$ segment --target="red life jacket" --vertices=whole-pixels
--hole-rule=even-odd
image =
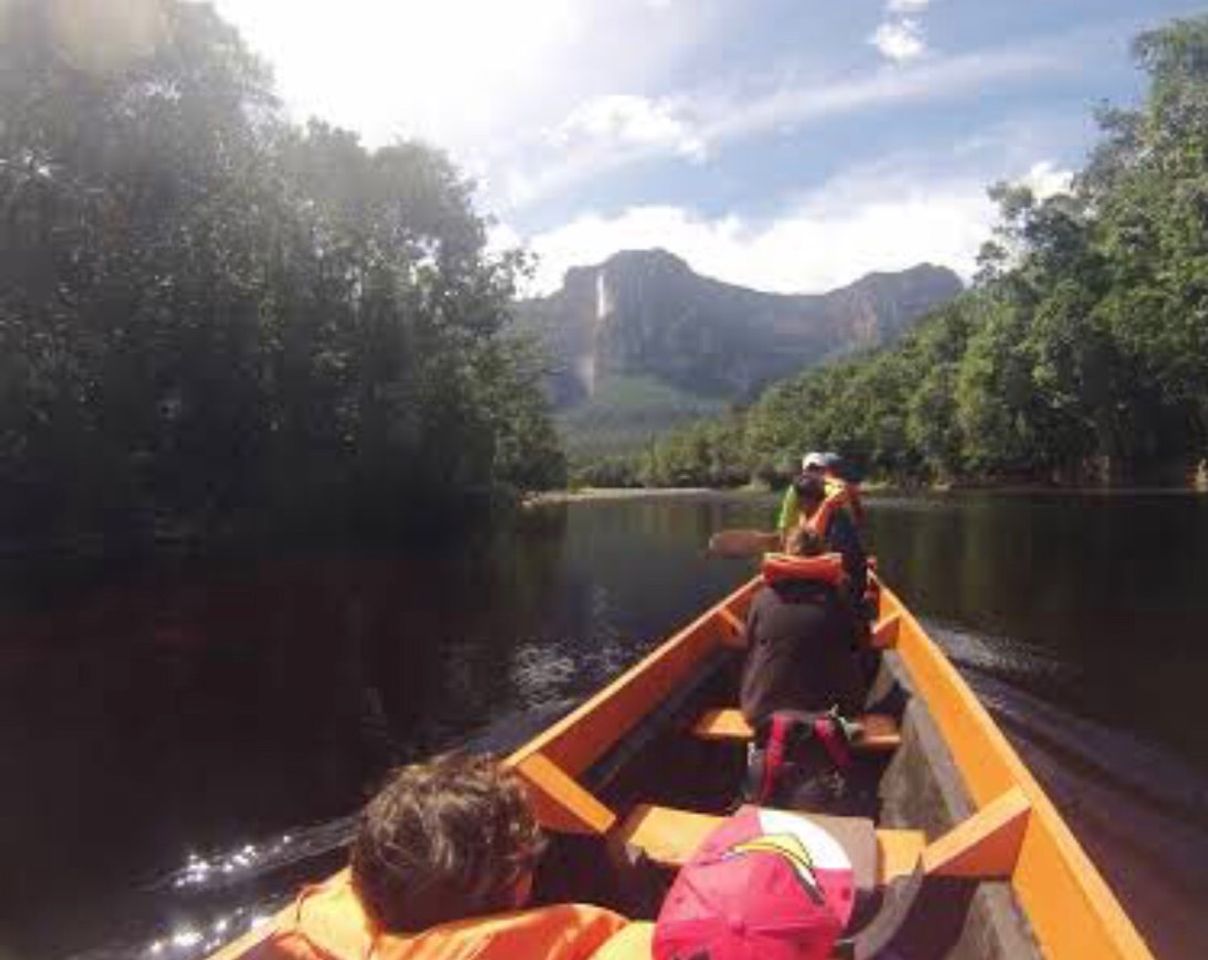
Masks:
[[[565,904],[504,913],[446,923],[415,934],[395,934],[378,930],[362,908],[345,869],[321,885],[304,889],[293,906],[278,916],[275,930],[244,955],[248,960],[517,960],[589,960],[628,920],[604,908],[578,904]]]
[[[793,580],[819,582],[832,586],[839,586],[846,578],[841,554],[830,553],[809,557],[796,556],[782,553],[769,553],[764,555],[761,569],[765,583],[771,584]]]

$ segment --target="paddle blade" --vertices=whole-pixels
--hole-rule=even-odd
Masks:
[[[710,539],[708,551],[710,555],[725,557],[747,557],[758,556],[770,550],[777,550],[780,545],[780,534],[754,530],[733,529],[716,532]]]

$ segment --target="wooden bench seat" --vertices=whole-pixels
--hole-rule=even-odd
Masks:
[[[698,848],[706,836],[722,822],[723,817],[660,806],[643,804],[635,807],[617,829],[616,839],[627,846],[641,850],[652,861],[663,866],[675,868],[685,863]],[[897,877],[907,875],[915,869],[926,843],[925,834],[921,830],[876,829],[877,861],[876,881],[880,886]]]
[[[753,731],[738,709],[712,709],[701,715],[691,728],[692,734],[700,739],[720,741],[747,741],[753,736]],[[881,714],[866,714],[856,719],[863,731],[852,743],[853,750],[864,752],[892,752],[901,744],[901,737],[897,722],[893,717]]]

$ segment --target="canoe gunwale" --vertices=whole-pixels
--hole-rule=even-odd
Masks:
[[[950,753],[976,813],[1017,789],[1023,791],[1031,811],[1009,882],[1044,955],[1059,958],[1097,957],[1124,960],[1151,960],[1152,955],[1126,913],[1045,792],[959,673],[897,596],[881,582],[880,620],[896,615],[898,622],[894,652],[907,674],[914,695],[925,703],[931,718]]]
[[[762,579],[755,577],[721,600],[555,724],[507,757],[504,764],[516,770],[528,783],[531,799],[543,824],[554,830],[600,836],[608,830],[594,808],[602,802],[582,784],[594,766],[620,745],[657,705],[673,695],[709,657],[732,644],[732,632],[725,614],[741,619]],[[534,762],[550,765],[571,782],[564,790],[526,775]]]

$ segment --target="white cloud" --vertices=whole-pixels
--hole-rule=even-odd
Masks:
[[[1050,161],[1041,161],[1032,166],[1019,182],[1029,187],[1037,200],[1044,200],[1057,194],[1069,192],[1073,183],[1074,171],[1066,168],[1058,168]]]
[[[839,116],[887,106],[977,96],[992,84],[1031,79],[1042,74],[1081,69],[1061,48],[1036,47],[989,50],[924,62],[901,69],[883,69],[859,78],[821,86],[785,86],[765,94],[725,103],[710,123],[702,125],[701,134],[707,142],[735,139],[789,127],[801,126]]]
[[[540,259],[533,289],[544,293],[557,288],[566,268],[601,261],[618,250],[662,247],[678,254],[703,274],[758,289],[786,292],[821,291],[845,284],[870,271],[902,269],[923,261],[946,264],[967,275],[973,270],[975,255],[994,221],[994,212],[980,183],[963,183],[897,196],[870,197],[859,206],[842,210],[818,198],[808,199],[770,223],[753,223],[731,215],[708,220],[678,206],[635,206],[609,219],[591,213],[532,239],[530,246]]]
[[[530,246],[540,259],[533,290],[546,293],[557,288],[568,267],[601,261],[620,249],[666,248],[686,259],[699,273],[758,289],[785,292],[823,291],[848,283],[871,271],[902,269],[924,261],[949,265],[967,275],[971,272],[977,250],[988,234],[995,215],[979,184],[912,196],[874,200],[859,208],[843,212],[806,203],[768,224],[750,223],[732,215],[709,220],[677,206],[635,206],[612,218],[589,214],[533,239]]]
[[[997,211],[987,195],[984,167],[978,163],[963,172],[928,177],[929,160],[922,156],[895,156],[839,176],[807,194],[783,203],[784,214],[766,222],[729,215],[708,218],[681,207],[661,205],[633,206],[611,217],[588,212],[564,225],[532,237],[528,245],[540,260],[530,293],[547,293],[557,288],[568,267],[601,262],[619,250],[661,247],[680,255],[699,273],[758,289],[783,292],[818,292],[846,284],[871,271],[903,269],[924,261],[949,266],[967,278],[974,272],[976,254],[997,220]],[[1007,179],[1049,187],[1068,182],[1068,171],[1058,170],[1050,160],[1002,171]],[[507,239],[514,244],[518,235],[510,232]]]
[[[283,101],[299,118],[314,115],[358,131],[369,144],[378,145],[400,136],[419,136],[448,149],[459,159],[474,149],[494,157],[524,150],[552,118],[566,115],[573,105],[608,89],[649,90],[724,21],[723,12],[709,8],[684,17],[650,8],[649,0],[520,0],[492,2],[476,0],[341,0],[337,4],[290,0],[212,0],[222,16],[235,24],[253,49],[272,64]]]
[[[869,42],[886,58],[896,63],[904,63],[918,58],[926,52],[926,45],[922,28],[918,21],[910,18],[901,18],[881,23],[870,37]]]
[[[698,161],[704,159],[705,147],[689,120],[667,100],[657,101],[634,95],[607,95],[593,98],[578,105],[557,128],[553,139],[562,146],[574,145],[629,146],[666,150]]]
[[[373,144],[401,135],[427,136],[447,145],[458,145],[471,133],[488,126],[507,97],[527,97],[544,78],[538,67],[582,36],[587,24],[583,3],[572,0],[519,0],[485,4],[475,0],[443,0],[439,3],[380,2],[376,0],[342,0],[338,3],[299,3],[295,0],[215,0],[219,11],[238,26],[252,46],[271,61],[287,103],[301,114],[314,114],[359,131]]]
[[[698,96],[677,101],[678,117],[692,117],[690,138],[699,144],[700,154],[709,154],[727,143],[801,128],[837,117],[888,106],[975,96],[992,84],[1031,79],[1041,74],[1080,69],[1078,60],[1061,44],[983,51],[874,72],[864,76],[827,85],[787,85],[740,98]],[[513,212],[634,163],[677,153],[677,139],[666,138],[652,142],[596,143],[559,151],[555,158],[510,167],[492,192],[491,201],[496,209]]]
[[[887,12],[896,14],[921,12],[930,6],[931,0],[888,0],[886,7]]]

